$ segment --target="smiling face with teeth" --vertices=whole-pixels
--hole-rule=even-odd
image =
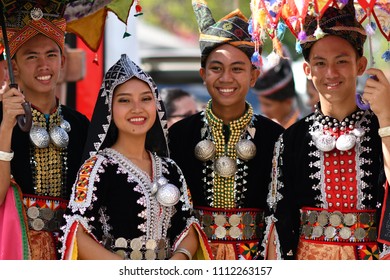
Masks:
[[[238,48],[228,44],[223,44],[212,51],[207,58],[205,68],[200,68],[200,74],[206,85],[208,91],[212,99],[212,109],[214,114],[225,121],[229,121],[237,119],[244,114],[246,107],[246,96],[250,88],[253,87],[259,74],[259,70],[253,69],[251,62],[246,54]]]
[[[134,139],[138,139],[142,142],[145,142],[147,132],[151,129],[156,120],[157,108],[154,95],[147,83],[136,78],[132,78],[121,85],[119,85],[115,88],[113,98],[112,112],[113,120],[118,130],[118,142],[128,138],[129,135]]]
[[[321,108],[323,112],[330,108],[340,108],[347,112],[351,112],[356,109],[355,96],[358,76],[363,74],[367,65],[367,59],[364,57],[359,57],[356,51],[348,41],[340,37],[329,35],[319,40],[312,46],[310,51],[309,60],[303,64],[305,74],[312,80],[320,95]]]
[[[64,66],[65,59],[60,50],[59,46],[51,39],[43,35],[39,34],[30,39],[19,48],[13,59],[13,66],[15,77],[19,86],[25,95],[27,100],[33,103],[36,97],[47,96],[51,97],[55,96],[55,91],[60,75],[60,73]]]

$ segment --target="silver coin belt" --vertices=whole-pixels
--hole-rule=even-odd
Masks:
[[[65,210],[65,208],[52,209],[49,207],[43,207],[37,205],[31,206],[27,208],[27,216],[29,228],[36,231],[44,231],[55,232],[60,231],[61,224],[62,220]]]
[[[351,212],[330,211],[324,210],[313,210],[301,209],[301,228],[300,235],[302,239],[309,240],[313,240],[327,242],[346,242],[359,243],[374,242],[377,237],[377,232],[375,216],[375,210],[371,210]]]
[[[261,210],[252,210],[238,209],[226,211],[218,211],[206,209],[199,209],[201,208],[195,210],[195,214],[199,221],[206,235],[211,242],[216,241],[233,241],[231,242],[254,240],[260,240],[262,236],[264,221],[264,212]]]
[[[123,259],[138,260],[164,260],[170,257],[171,255],[169,248],[169,241],[164,239],[157,240],[151,239],[145,241],[141,238],[128,239],[121,237],[114,239],[107,237],[103,237],[103,244],[106,248],[111,250],[122,257]]]

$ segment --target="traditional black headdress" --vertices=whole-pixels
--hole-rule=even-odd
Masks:
[[[307,60],[309,55],[311,46],[318,40],[328,35],[333,35],[338,36],[348,41],[357,51],[361,57],[363,54],[363,47],[367,36],[365,30],[357,20],[355,14],[355,10],[353,0],[349,0],[347,4],[341,9],[337,7],[330,7],[324,12],[323,16],[319,19],[313,16],[307,16],[304,21],[303,28],[307,36],[305,39],[300,42],[302,49],[303,56]]]
[[[277,100],[282,100],[296,96],[295,86],[292,69],[289,60],[285,59],[281,59],[279,63],[273,67],[269,69],[262,71],[261,75],[256,82],[254,88],[256,94],[263,96],[270,99]]]
[[[250,61],[255,50],[254,43],[251,36],[248,31],[248,20],[238,9],[228,14],[217,22],[216,23],[205,0],[192,0],[192,4],[198,24],[200,34],[201,66],[204,67],[207,58],[211,51],[223,44],[228,43],[242,50],[248,57]],[[262,53],[260,49],[258,53]]]
[[[137,78],[147,83],[154,94],[157,107],[157,115],[156,120],[153,126],[149,131],[146,138],[146,149],[157,154],[162,157],[169,156],[167,141],[167,124],[165,110],[163,102],[158,92],[157,87],[151,77],[132,61],[123,53],[121,58],[109,69],[105,75],[96,103],[90,125],[86,145],[84,151],[83,160],[85,160],[99,151],[114,144],[117,136],[117,129],[115,125],[112,121],[112,99],[115,88],[120,85],[133,78]]]

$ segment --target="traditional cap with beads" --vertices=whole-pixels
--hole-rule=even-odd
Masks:
[[[357,51],[361,57],[363,54],[363,48],[366,37],[366,32],[362,25],[356,20],[355,11],[353,0],[349,0],[347,4],[341,9],[337,7],[329,7],[324,13],[322,17],[318,19],[317,17],[308,15],[305,19],[303,26],[305,36],[300,41],[303,56],[307,60],[310,53],[310,49],[315,42],[328,35],[333,35],[338,36],[348,41]]]
[[[44,1],[5,1],[8,3],[4,3],[4,7],[6,19],[6,27],[9,44],[10,53],[10,57],[13,57],[19,48],[30,39],[39,34],[43,34],[57,43],[63,53],[64,49],[65,39],[66,20],[62,16],[66,5],[66,1],[56,0],[51,0],[49,5],[44,5],[40,3]]]
[[[223,44],[230,44],[238,48],[246,54],[250,61],[255,49],[251,36],[248,31],[248,20],[238,9],[228,14],[217,22],[216,23],[207,5],[206,1],[200,0],[192,0],[192,4],[197,20],[200,33],[201,66],[204,67],[208,56],[214,49]]]

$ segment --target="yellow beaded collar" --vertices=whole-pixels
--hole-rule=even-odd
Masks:
[[[247,109],[243,116],[238,119],[231,122],[226,126],[229,128],[229,138],[226,142],[223,130],[223,121],[214,115],[211,108],[212,104],[211,99],[206,106],[205,115],[208,122],[209,123],[216,147],[216,158],[217,158],[223,155],[226,155],[232,158],[236,158],[237,155],[235,147],[240,139],[242,134],[248,125],[252,118],[253,114],[253,109],[250,103],[246,103]]]
[[[227,156],[235,160],[237,159],[236,145],[253,117],[253,107],[248,103],[246,103],[247,109],[243,116],[236,120],[230,122],[227,126],[229,130],[227,142],[223,131],[224,127],[223,121],[214,115],[211,108],[211,99],[206,106],[205,115],[211,129],[211,133],[216,147],[216,159],[226,155]],[[235,208],[235,176],[225,177],[220,176],[214,171],[213,194],[213,200],[212,205],[216,208]]]

